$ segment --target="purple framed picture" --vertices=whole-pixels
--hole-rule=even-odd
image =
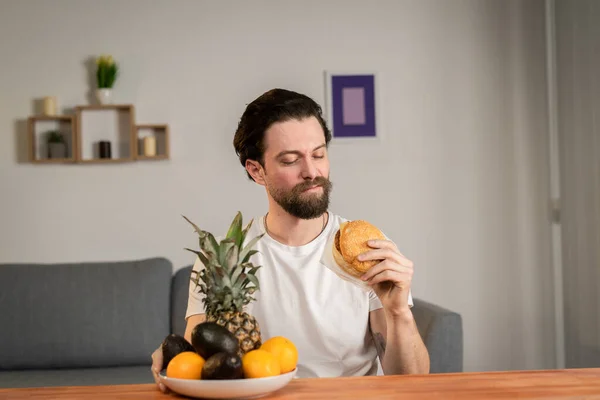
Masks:
[[[380,107],[378,99],[376,72],[338,72],[326,71],[325,75],[327,119],[331,130],[333,139],[380,139],[379,113],[377,107]]]

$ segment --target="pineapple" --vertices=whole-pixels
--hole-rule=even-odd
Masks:
[[[238,338],[240,345],[240,356],[254,349],[258,349],[262,344],[259,324],[253,316],[245,312],[245,306],[256,299],[251,296],[260,289],[256,273],[261,266],[254,266],[249,260],[251,256],[258,252],[252,248],[264,234],[258,236],[249,241],[247,245],[243,246],[245,238],[253,220],[250,221],[246,227],[242,230],[242,216],[239,211],[230,226],[225,238],[218,243],[211,233],[202,230],[187,218],[183,216],[194,228],[199,237],[200,251],[184,248],[198,255],[204,266],[199,272],[192,270],[192,281],[204,296],[203,300],[207,321],[216,323],[226,328]]]

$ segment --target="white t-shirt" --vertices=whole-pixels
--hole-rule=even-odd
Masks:
[[[321,234],[308,244],[301,246],[288,246],[277,241],[267,234],[260,239],[255,247],[259,252],[251,257],[252,264],[261,266],[257,273],[260,289],[254,295],[256,300],[247,305],[246,311],[255,317],[259,324],[263,341],[274,336],[288,337],[296,346],[299,354],[297,377],[326,377],[382,375],[381,367],[369,327],[369,312],[383,307],[373,290],[366,291],[341,278],[324,265],[332,261],[330,245],[340,224],[347,220],[330,213],[327,225]],[[186,317],[204,313],[203,296],[190,282],[190,292]],[[246,242],[265,232],[264,216],[255,219],[246,237]],[[192,269],[198,270],[204,266],[198,257]],[[412,307],[412,295],[409,300]]]

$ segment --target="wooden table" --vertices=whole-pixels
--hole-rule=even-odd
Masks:
[[[600,368],[563,370],[496,372],[424,375],[420,376],[395,376],[344,378],[296,379],[283,389],[262,399],[277,400],[306,399],[317,400],[337,398],[366,400],[371,399],[490,399],[498,398],[509,399],[563,399],[572,398],[585,399],[600,398]],[[157,399],[164,400],[185,398],[177,395],[160,393],[154,384],[136,385],[94,386],[11,389],[0,389],[0,399],[79,399]]]

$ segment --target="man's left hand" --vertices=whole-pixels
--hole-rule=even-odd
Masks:
[[[360,261],[373,260],[382,260],[360,278],[372,287],[381,301],[386,314],[393,317],[404,315],[410,309],[409,304],[409,294],[412,282],[413,272],[413,262],[405,257],[398,249],[394,243],[388,240],[369,240],[368,245],[374,249],[361,254],[358,258]]]

